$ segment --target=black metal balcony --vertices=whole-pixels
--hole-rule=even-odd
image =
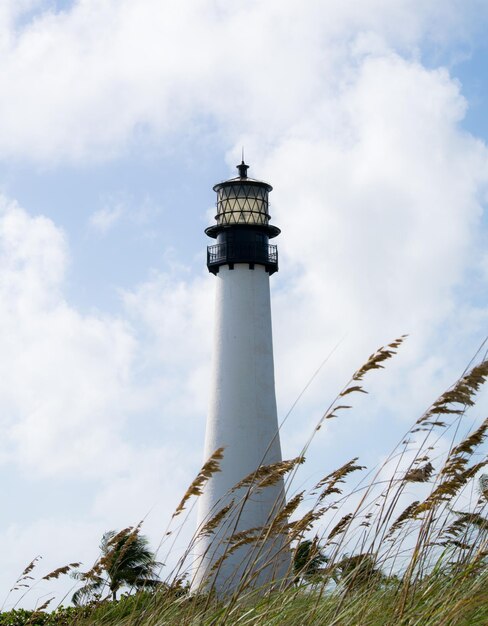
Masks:
[[[217,274],[221,265],[229,265],[229,269],[233,269],[235,263],[244,263],[249,264],[249,268],[253,269],[255,264],[264,265],[267,272],[271,275],[278,270],[278,253],[277,246],[271,244],[259,242],[226,242],[213,245],[207,247],[207,267],[211,273]]]

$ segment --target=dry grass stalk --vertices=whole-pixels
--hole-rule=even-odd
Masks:
[[[485,419],[479,428],[451,450],[443,467],[440,471],[439,475],[441,482],[431,493],[416,509],[415,515],[417,516],[421,513],[432,510],[435,506],[442,502],[448,501],[454,497],[468,481],[476,475],[478,471],[488,464],[488,460],[485,460],[470,467],[466,467],[475,448],[481,444],[486,438],[488,429],[488,419]]]
[[[430,408],[430,409],[419,418],[416,423],[423,426],[428,427],[445,424],[437,422],[437,415],[462,415],[466,408],[474,405],[474,396],[479,390],[488,377],[488,359],[472,368],[469,372],[462,377],[448,390],[439,397]]]
[[[242,531],[238,531],[234,533],[225,541],[231,545],[235,545],[237,544],[242,545],[242,541],[245,540],[245,543],[249,543],[248,539],[256,540],[263,531],[263,527],[253,527]]]
[[[323,516],[328,509],[327,507],[319,507],[321,508],[311,510],[307,512],[299,519],[288,524],[287,528],[290,537],[290,541],[300,539],[304,533],[311,530],[315,522]]]
[[[340,483],[344,483],[344,479],[350,474],[359,470],[365,469],[365,467],[356,464],[358,457],[354,458],[333,472],[327,475],[316,484],[311,493],[316,494],[320,489],[321,491],[318,498],[318,504],[326,497],[334,493],[338,494],[342,494],[342,489],[337,486]]]
[[[43,611],[49,606],[54,599],[54,597],[52,597],[47,600],[40,606],[37,608],[33,615],[34,615]]]
[[[347,528],[349,524],[353,518],[353,513],[348,513],[342,517],[339,521],[333,528],[330,532],[328,536],[328,542],[339,534],[344,533]]]
[[[216,513],[208,522],[204,524],[200,531],[198,533],[198,537],[210,536],[220,524],[227,514],[233,507],[236,501],[231,500],[231,502]]]
[[[173,518],[180,514],[184,509],[187,502],[193,496],[198,496],[202,495],[204,486],[211,477],[217,472],[221,471],[219,462],[223,459],[224,448],[222,447],[216,450],[204,464],[195,479],[193,480],[173,514]]]
[[[15,591],[21,588],[27,588],[31,585],[27,581],[34,580],[34,577],[30,576],[30,574],[36,566],[39,560],[43,558],[40,556],[36,556],[26,567],[21,574],[9,592]]]
[[[106,554],[97,560],[90,570],[86,572],[79,572],[77,578],[82,581],[94,581],[99,580],[104,569],[110,569],[115,565],[117,561],[120,561],[124,554],[139,532],[142,524],[142,521],[135,527],[130,526],[121,530],[108,540],[107,545],[108,550]],[[125,537],[127,540],[122,548],[119,552],[115,549],[118,543],[124,540]],[[113,551],[108,549],[113,547]]]
[[[412,519],[417,508],[420,502],[418,501],[414,501],[405,508],[402,512],[391,525],[385,537],[385,539],[389,538],[395,532],[400,529],[407,520]]]
[[[407,335],[403,335],[389,344],[385,347],[380,347],[377,351],[370,355],[366,363],[356,371],[352,378],[353,381],[361,381],[366,373],[371,370],[384,368],[383,362],[391,358],[396,354],[398,349],[404,341]]]
[[[106,553],[99,561],[100,568],[108,571],[112,569],[116,568],[117,564],[120,564],[131,545],[136,541],[142,525],[142,520],[136,527],[128,527],[117,533],[107,541],[107,548]]]
[[[486,437],[488,429],[488,418],[483,421],[480,427],[459,444],[453,448],[440,474],[449,476],[457,473],[463,471],[468,461],[466,455],[470,456],[474,452],[475,448],[482,444]]]
[[[49,606],[54,599],[54,596],[44,602],[42,605],[35,609],[25,623],[24,622],[25,626],[34,626],[40,623],[39,620],[40,618],[42,620],[44,615],[43,613]]]
[[[459,518],[443,531],[443,534],[453,537],[458,537],[461,533],[466,531],[468,527],[473,526],[483,531],[488,529],[488,519],[475,512],[460,512],[454,511],[454,513]]]
[[[420,467],[410,469],[405,475],[404,481],[409,482],[419,482],[421,483],[428,482],[432,475],[434,471],[434,466],[429,462],[424,465]]]
[[[331,419],[337,417],[337,411],[352,408],[351,405],[335,404],[338,400],[352,393],[368,393],[359,385],[355,385],[350,383],[362,381],[367,372],[377,369],[381,369],[385,366],[382,363],[396,354],[398,348],[403,342],[407,335],[404,335],[391,343],[386,347],[381,347],[374,353],[370,355],[368,359],[354,374],[346,387],[336,398],[329,409],[326,411],[315,427],[315,431],[320,430],[325,420]],[[310,442],[310,440],[305,447],[306,450]]]
[[[42,558],[41,556],[37,556],[28,564],[22,573],[19,579],[26,577],[35,567],[38,561]]]
[[[234,533],[231,537],[226,540],[229,545],[227,546],[225,551],[213,564],[208,573],[213,573],[218,570],[219,570],[224,561],[232,554],[237,551],[240,547],[254,543],[258,540],[264,530],[261,528],[257,527]]]
[[[79,580],[84,581],[93,581],[99,579],[102,572],[102,568],[101,563],[97,561],[89,571],[85,572],[80,572],[78,576]]]
[[[468,468],[464,471],[462,471],[450,476],[438,485],[434,490],[422,503],[417,506],[415,513],[416,517],[425,512],[430,511],[442,502],[448,502],[457,495],[462,488],[466,485],[469,480],[475,476],[477,472],[488,464],[487,460]]]
[[[332,419],[337,417],[337,416],[336,412],[340,410],[344,410],[352,408],[352,405],[336,405],[322,417],[324,418],[322,419]],[[321,426],[321,424],[319,424],[315,430],[319,430]]]
[[[340,397],[343,397],[350,394],[350,393],[357,392],[363,393],[367,394],[368,392],[363,389],[360,385],[352,385],[342,392],[340,393]],[[337,407],[340,408],[342,407]]]
[[[56,569],[51,572],[42,578],[42,580],[47,580],[56,579],[60,576],[68,573],[72,570],[76,568],[80,567],[81,563],[79,562],[74,562],[62,567]]]
[[[305,462],[305,459],[302,455],[295,458],[267,465],[261,465],[254,471],[245,477],[234,486],[231,491],[233,492],[241,488],[254,486],[257,489],[268,487],[275,484],[296,466]]]
[[[276,515],[272,522],[272,526],[279,527],[283,524],[287,524],[289,518],[295,511],[302,501],[305,493],[305,490],[297,494],[288,500],[288,501]]]
[[[117,545],[120,541],[126,537],[134,531],[134,527],[132,525],[121,530],[108,540],[107,545],[108,548]],[[138,527],[135,528],[139,528],[139,525]]]

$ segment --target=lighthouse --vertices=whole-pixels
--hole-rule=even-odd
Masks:
[[[282,462],[276,405],[269,278],[278,270],[278,249],[270,241],[280,234],[280,229],[270,223],[268,196],[273,187],[267,183],[247,176],[248,166],[243,161],[237,166],[238,176],[217,184],[213,188],[217,195],[216,223],[204,230],[215,242],[207,248],[207,268],[215,277],[215,316],[212,377],[205,443],[205,460],[218,448],[225,448],[219,472],[213,474],[199,499],[198,524],[200,532],[210,520],[219,519],[219,511],[230,509],[212,532],[197,535],[194,588],[201,589],[212,587],[219,595],[229,594],[241,584],[244,577],[251,588],[268,588],[285,577],[290,564],[290,557],[283,534],[267,536],[265,530],[285,503],[283,479],[261,489],[235,488],[238,483],[264,466]],[[239,547],[234,538],[246,536],[250,539]]]

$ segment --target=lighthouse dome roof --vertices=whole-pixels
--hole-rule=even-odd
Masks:
[[[214,185],[213,190],[217,192],[223,187],[228,186],[232,186],[240,184],[243,184],[255,186],[259,186],[265,188],[267,192],[272,191],[273,187],[268,183],[257,179],[251,178],[247,176],[247,170],[249,167],[243,160],[240,164],[236,166],[239,172],[239,176],[223,181]]]

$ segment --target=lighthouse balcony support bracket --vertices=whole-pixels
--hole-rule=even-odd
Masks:
[[[207,266],[210,272],[216,275],[221,265],[228,265],[232,270],[235,263],[245,263],[249,264],[250,269],[254,269],[254,264],[264,265],[266,270],[270,275],[278,271],[278,251],[276,245],[264,243],[251,243],[231,244],[226,242],[213,245],[207,247]]]

